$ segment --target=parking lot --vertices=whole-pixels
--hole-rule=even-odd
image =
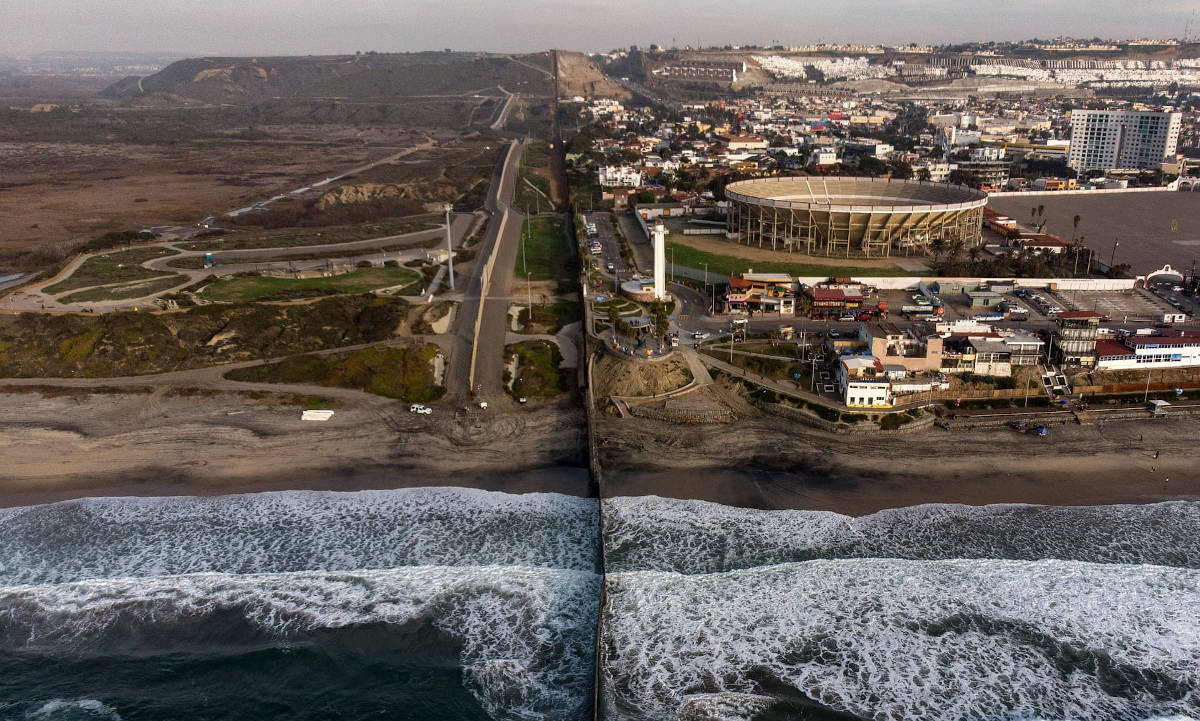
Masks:
[[[590,226],[594,225],[596,234],[589,233],[589,246],[593,240],[600,243],[600,253],[592,253],[591,257],[599,262],[601,271],[609,275],[621,276],[629,273],[620,252],[620,246],[613,227],[611,215],[607,213],[587,213],[585,217],[585,223]]]
[[[1059,299],[1061,306],[1068,310],[1093,311],[1109,317],[1114,321],[1158,321],[1164,313],[1176,311],[1169,305],[1159,301],[1152,296],[1139,290],[1120,292],[1070,291],[1057,291],[1052,294]]]

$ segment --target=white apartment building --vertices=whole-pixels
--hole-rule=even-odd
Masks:
[[[931,181],[941,183],[947,181],[950,173],[958,168],[957,164],[928,160],[920,162],[913,166],[914,176],[923,168],[929,172]]]
[[[639,187],[642,183],[642,173],[636,168],[625,166],[601,166],[598,172],[599,182],[602,187]]]
[[[1128,111],[1074,110],[1070,113],[1072,133],[1068,154],[1068,165],[1077,170],[1157,170],[1165,160],[1175,158],[1181,123],[1181,113]]]

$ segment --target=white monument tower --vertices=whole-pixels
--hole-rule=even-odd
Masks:
[[[667,300],[665,276],[666,269],[665,250],[665,228],[661,220],[657,220],[652,229],[654,260],[654,299],[659,300]]]

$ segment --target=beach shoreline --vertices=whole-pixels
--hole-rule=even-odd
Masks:
[[[250,398],[235,393],[183,396],[160,393],[118,393],[48,396],[32,392],[0,395],[0,507],[32,505],[83,497],[191,495],[203,496],[288,490],[350,491],[428,486],[460,486],[512,493],[553,492],[583,496],[593,493],[586,465],[586,431],[583,411],[563,404],[490,412],[466,422],[451,409],[438,409],[431,417],[407,413],[407,404],[380,405],[377,399],[364,397],[364,402],[343,401],[328,422],[301,422],[301,407],[290,404],[286,396]]]
[[[568,403],[493,409],[467,421],[453,409],[439,408],[431,417],[408,414],[406,404],[380,404],[377,398],[344,400],[328,423],[304,422],[285,396],[252,398],[230,392],[195,396],[159,392],[49,395],[30,392],[0,394],[0,508],[98,496],[218,495],[289,490],[351,491],[429,486],[459,486],[511,493],[552,492],[588,497],[596,492],[588,471],[586,414]],[[825,510],[856,516],[927,503],[1089,505],[1200,499],[1200,451],[1190,443],[1195,420],[1178,418],[1055,427],[1047,438],[1000,429],[946,431],[935,428],[908,434],[832,435],[792,425],[772,417],[750,415],[731,424],[679,425],[643,419],[595,418],[604,497],[649,495],[706,501],[747,508]]]
[[[1005,503],[1067,506],[1152,503],[1169,500],[1200,500],[1200,451],[1191,442],[1193,419],[1118,421],[1087,427],[1070,425],[1054,428],[1049,437],[1036,437],[1003,428],[970,431],[933,429],[904,435],[881,433],[842,437],[798,428],[766,418],[749,418],[727,425],[687,426],[688,437],[681,437],[680,427],[654,421],[604,418],[597,420],[606,441],[602,447],[605,497],[650,495],[704,500],[731,506],[764,509],[826,510],[861,517],[884,509],[938,503],[979,506]]]

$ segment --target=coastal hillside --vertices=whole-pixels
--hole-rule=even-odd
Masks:
[[[330,99],[363,100],[433,95],[444,96],[499,93],[497,86],[525,94],[546,95],[553,91],[550,77],[533,63],[506,56],[472,53],[425,52],[421,53],[387,54],[372,53],[334,56],[239,58],[196,58],[178,61],[139,81],[126,79],[107,87],[103,96],[119,100],[143,99],[155,95],[218,104],[254,104],[276,99]]]

